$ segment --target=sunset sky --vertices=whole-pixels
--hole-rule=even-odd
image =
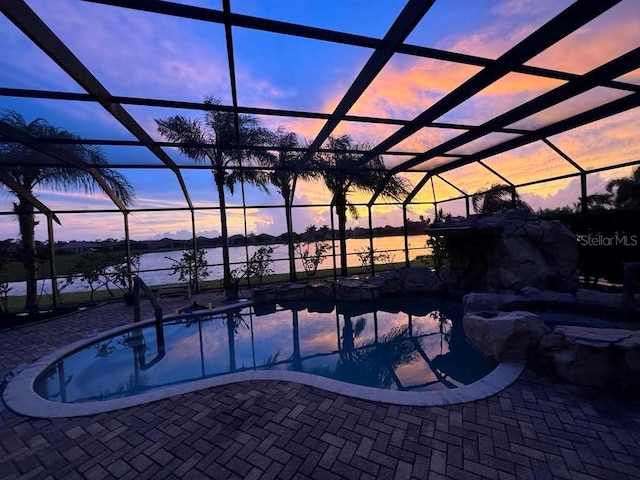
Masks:
[[[232,104],[223,25],[196,21],[72,0],[30,0],[26,2],[113,95],[199,102],[210,94],[226,105]],[[234,27],[233,36],[239,105],[331,113],[373,52],[369,49]],[[565,0],[437,0],[404,43],[496,59],[574,2]],[[349,112],[354,115],[411,120],[479,71],[481,67],[395,54]],[[230,0],[233,12],[378,38],[383,37],[406,3],[399,0]],[[531,60],[528,64],[580,75],[640,46],[640,0],[625,0]],[[639,108],[548,138],[586,170],[640,159]],[[5,17],[0,17],[0,87],[84,93],[82,89]],[[88,139],[136,139],[99,105],[86,102],[0,97],[0,109],[15,109],[29,121],[39,117]],[[512,72],[437,120],[446,123],[478,125],[563,84],[564,81]],[[569,174],[577,171],[541,141],[486,159],[486,165],[516,184]],[[137,168],[120,170],[135,187],[136,201],[132,208],[187,207],[176,178],[170,171]],[[121,238],[125,235],[121,213],[59,215],[63,225],[55,228],[55,240]],[[628,90],[598,87],[514,124],[514,128],[535,129],[633,93]],[[190,213],[186,212],[137,212],[130,215],[131,238],[142,239],[166,236],[190,236]],[[274,191],[266,193],[246,188],[248,232],[278,234],[285,231],[281,197]],[[578,177],[521,188],[520,193],[534,208],[572,205],[581,193]],[[106,196],[38,190],[36,196],[52,210],[114,209]],[[441,176],[469,194],[502,180],[477,163],[446,173]],[[217,206],[217,197],[211,174],[206,170],[183,170],[183,175],[195,206]],[[461,134],[462,130],[423,128],[393,149],[417,154]],[[376,145],[400,128],[392,125],[341,122],[332,134],[350,133],[356,140]],[[155,140],[162,140],[153,119],[179,114],[197,118],[198,112],[154,107],[124,106]],[[312,141],[325,121],[259,116],[262,125],[274,129],[280,126]],[[160,165],[160,161],[143,147],[104,147],[104,152],[110,162]],[[295,230],[331,223],[327,207],[309,207],[294,210]],[[300,183],[296,197],[297,205],[327,204],[331,196],[320,183]],[[421,190],[416,202],[442,201],[460,194],[438,178]],[[218,235],[220,226],[216,211],[195,213],[198,235]],[[608,179],[629,175],[631,166],[588,176],[588,193],[601,192]],[[378,206],[373,210],[373,225],[401,225],[401,208]],[[494,133],[448,153],[469,154],[508,139],[513,135]],[[0,216],[0,238],[17,238],[18,224],[13,217]],[[231,233],[243,233],[242,208],[229,211]],[[222,10],[221,0],[186,0],[181,3]],[[425,204],[412,207],[408,217],[430,216],[433,209]],[[14,197],[0,192],[0,211],[11,211]],[[640,85],[640,68],[617,80]],[[175,150],[164,149],[181,166],[193,162]],[[349,221],[349,226],[368,226],[366,207],[361,209],[361,219]],[[456,214],[464,213],[464,201],[442,205]],[[386,156],[386,165],[393,166],[412,157]],[[232,206],[241,205],[240,189],[227,199]],[[415,185],[424,173],[403,173]],[[37,237],[45,240],[47,230],[40,225]],[[368,197],[355,195],[351,201],[367,201]],[[435,158],[427,165],[436,165],[444,159]]]

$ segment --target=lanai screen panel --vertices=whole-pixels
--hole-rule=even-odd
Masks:
[[[634,161],[640,160],[640,139],[638,134],[637,119],[640,114],[640,108],[635,108],[571,130],[555,135],[549,139],[554,143],[584,169],[588,170],[609,167]]]
[[[422,1],[366,2],[286,2],[276,9],[259,2],[189,0],[180,2],[101,0],[82,2],[17,1],[0,5],[0,45],[7,54],[0,59],[0,94],[3,108],[16,109],[28,119],[41,117],[105,149],[110,163],[135,179],[139,201],[133,208],[173,208],[216,207],[214,188],[203,180],[212,174],[195,166],[158,134],[154,119],[181,113],[192,118],[201,117],[202,102],[207,94],[220,99],[221,109],[236,114],[255,114],[263,126],[274,129],[281,125],[309,142],[317,140],[299,168],[316,168],[309,160],[329,135],[351,134],[357,142],[370,142],[371,152],[363,152],[360,164],[380,154],[396,174],[415,175],[414,185],[433,175],[412,197],[410,205],[458,197],[462,193],[442,180],[465,185],[465,193],[473,193],[474,183],[465,181],[465,170],[487,170],[474,162],[483,161],[502,178],[516,184],[536,182],[582,170],[588,171],[621,165],[631,166],[640,159],[640,149],[634,129],[640,98],[638,75],[640,68],[640,9],[636,0],[592,2],[588,0],[547,2],[525,10],[512,2],[436,2],[431,6]],[[280,206],[277,194],[260,194],[249,186],[242,196],[238,185],[229,202],[232,231],[242,233],[246,222],[260,226],[260,206]],[[327,221],[332,195],[319,184],[299,181],[293,205],[310,205],[309,221]],[[547,139],[563,153],[528,173],[528,149],[535,151]],[[352,197],[358,203],[369,203],[372,193]],[[46,191],[42,199],[64,209]],[[558,159],[564,154],[579,166]],[[150,194],[150,184],[160,191]],[[398,15],[408,23],[397,24]]]

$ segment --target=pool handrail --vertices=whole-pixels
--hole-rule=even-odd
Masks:
[[[140,289],[144,294],[144,295],[150,302],[154,310],[155,318],[155,325],[158,348],[159,352],[164,352],[165,347],[163,325],[163,309],[154,294],[142,279],[134,275],[133,280],[134,323],[141,321],[140,302]]]

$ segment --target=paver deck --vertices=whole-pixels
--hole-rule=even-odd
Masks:
[[[640,479],[640,399],[608,394],[563,383],[546,374],[527,369],[513,385],[493,397],[476,402],[444,407],[404,407],[359,400],[297,384],[285,382],[247,382],[208,389],[141,406],[92,416],[69,419],[35,419],[14,414],[0,400],[0,479],[9,480],[20,478],[154,479],[169,478],[263,478],[366,479],[370,478],[461,479],[549,479]],[[54,320],[0,333],[0,375],[7,379],[14,368],[91,333],[131,322],[132,310],[116,302]],[[168,311],[186,303],[183,299],[162,298]],[[220,301],[221,297],[201,295],[197,302]]]

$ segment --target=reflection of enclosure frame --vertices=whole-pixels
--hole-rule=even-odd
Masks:
[[[578,159],[572,159],[547,139],[552,136],[640,106],[640,86],[615,79],[640,67],[640,47],[581,75],[531,66],[527,62],[617,4],[620,0],[579,0],[495,60],[403,43],[429,10],[434,1],[409,0],[384,37],[376,38],[232,13],[229,0],[223,0],[223,10],[216,10],[169,2],[117,0],[87,0],[96,3],[224,25],[232,101],[231,105],[206,105],[202,103],[113,96],[50,28],[21,0],[0,4],[0,10],[36,45],[64,70],[86,93],[75,93],[28,89],[0,88],[0,97],[18,97],[90,102],[99,104],[134,136],[135,140],[66,139],[66,143],[141,147],[148,150],[162,163],[158,166],[110,163],[108,168],[164,168],[172,172],[182,192],[186,208],[127,209],[107,190],[115,209],[74,212],[54,212],[28,192],[16,191],[46,217],[50,247],[52,278],[55,283],[55,269],[53,223],[59,213],[92,214],[102,212],[122,212],[128,259],[130,255],[129,213],[140,212],[186,210],[190,212],[193,249],[197,251],[195,212],[206,209],[194,206],[181,172],[187,169],[208,168],[203,165],[176,165],[163,148],[177,145],[170,142],[156,142],[126,111],[125,106],[134,105],[200,110],[215,109],[241,114],[320,119],[326,123],[305,151],[303,165],[318,151],[340,122],[349,121],[400,126],[398,131],[363,153],[359,162],[362,166],[377,155],[413,157],[393,167],[389,173],[421,172],[425,174],[401,206],[406,228],[408,207],[426,204],[413,201],[430,179],[439,178],[460,193],[459,197],[443,199],[435,198],[425,205],[436,205],[464,198],[468,216],[470,194],[439,175],[471,163],[478,163],[510,187],[514,196],[518,188],[561,179],[580,177],[582,211],[586,213],[587,175],[640,164],[640,159],[591,169],[581,167]],[[371,56],[331,113],[311,112],[238,106],[232,27],[240,27],[278,34],[330,42],[371,50]],[[480,71],[410,121],[347,114],[396,53],[481,67]],[[449,124],[435,121],[445,114],[512,72],[564,81],[561,85],[480,125]],[[574,173],[523,183],[514,182],[483,163],[483,159],[539,141],[543,142],[574,169]],[[627,92],[626,96],[535,130],[509,128],[512,124],[599,86]],[[393,150],[396,145],[424,127],[460,129],[462,134],[418,154]],[[457,155],[450,152],[492,133],[510,133],[518,136],[467,155]],[[52,139],[25,138],[0,123],[3,141],[23,143],[46,154]],[[381,185],[368,202],[370,243],[373,247],[371,206],[385,204],[376,202],[385,185]],[[51,165],[78,168],[72,159],[51,157]],[[446,163],[430,169],[430,160],[438,157],[451,159]],[[407,232],[405,227],[405,263],[409,263]],[[243,196],[242,209],[268,207],[246,205]],[[333,223],[333,200],[327,202]]]

